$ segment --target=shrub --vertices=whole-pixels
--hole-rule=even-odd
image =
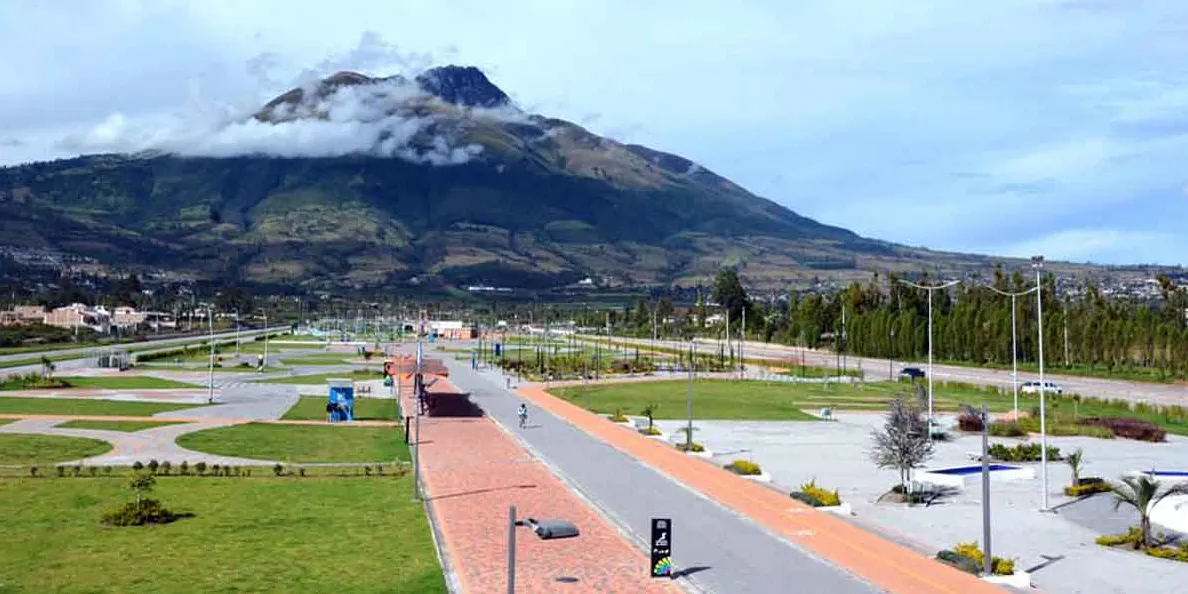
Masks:
[[[138,472],[144,469],[144,465],[143,463],[139,461],[135,461],[132,466],[133,470]]]
[[[29,470],[31,478],[32,477],[37,477],[39,472],[39,468],[35,465],[31,466]]]
[[[203,460],[195,464],[194,468],[198,475],[204,475],[206,471],[207,467],[206,463]]]
[[[662,432],[653,426],[649,426],[642,429],[640,429],[640,433],[650,436],[658,436],[662,435]]]
[[[178,517],[164,507],[159,501],[152,499],[144,499],[138,502],[130,501],[108,511],[102,516],[101,523],[114,526],[138,526],[148,524],[162,524],[174,521]]]
[[[1141,531],[1138,527],[1134,526],[1128,528],[1126,533],[1119,535],[1104,535],[1095,539],[1096,544],[1103,546],[1119,546],[1125,544],[1134,545],[1137,549],[1137,545],[1141,540],[1142,536]]]
[[[801,492],[802,492],[818,500],[825,506],[835,506],[840,505],[841,501],[837,490],[830,491],[816,485],[814,479],[808,483],[801,485]]]
[[[966,543],[959,543],[952,551],[958,555],[966,557],[974,561],[979,572],[984,566],[985,556],[976,542],[970,542]],[[991,572],[995,575],[1010,575],[1014,573],[1014,560],[993,556],[991,559]]]
[[[629,421],[629,418],[623,414],[621,409],[616,409],[615,413],[610,418],[613,422],[620,423],[624,423]]]
[[[950,550],[942,550],[937,555],[938,559],[960,570],[977,576],[981,571],[981,567],[975,560]]]
[[[184,475],[189,475],[189,466],[188,461],[183,460],[179,466],[179,474]]]
[[[761,470],[760,466],[750,461],[740,459],[734,461],[725,467],[738,475],[748,475],[752,476],[761,474]]]
[[[103,470],[104,474],[110,476],[112,473],[113,468],[109,465],[104,465]]]
[[[819,500],[810,494],[800,491],[796,491],[789,493],[790,498],[801,502],[813,507],[822,507],[824,504]]]
[[[1010,421],[997,421],[991,423],[988,429],[988,433],[992,436],[999,437],[1025,437],[1029,433],[1023,429],[1018,422]]]
[[[377,464],[376,469],[377,474],[378,474],[382,475],[384,471],[383,465],[378,465]]]
[[[370,476],[372,474],[372,470],[370,465],[366,465],[363,467],[364,473],[366,476]]]
[[[65,476],[66,468],[63,466],[56,466],[57,477],[61,478]]]
[[[1110,429],[1116,436],[1135,440],[1153,442],[1163,442],[1166,438],[1166,431],[1154,424],[1144,420],[1121,417],[1097,417],[1079,420],[1079,424],[1083,425],[1104,427]]]
[[[974,432],[981,432],[983,428],[983,420],[980,415],[967,412],[957,416],[958,427],[961,431]]]
[[[211,474],[214,476],[219,476],[221,473],[220,465],[216,464],[213,464],[210,468]]]
[[[1064,494],[1071,497],[1080,497],[1092,494],[1108,492],[1112,490],[1108,483],[1103,482],[1084,483],[1072,486],[1064,487]]]
[[[77,477],[81,475],[82,471],[82,466],[79,464],[75,464],[71,470],[72,476]]]
[[[99,468],[95,466],[88,466],[87,468],[88,474],[92,477],[94,477],[98,475]]]
[[[159,462],[153,458],[148,464],[147,467],[150,473],[156,474],[160,466]]]
[[[704,447],[701,443],[694,442],[690,445],[685,442],[680,442],[675,445],[677,449],[683,452],[687,452],[700,453],[705,451]]]
[[[305,477],[306,475],[306,468],[302,467],[298,469],[298,473],[300,477]],[[382,474],[382,467],[379,467],[381,470],[380,474]]]
[[[273,467],[273,471],[276,476],[281,476],[284,470],[283,464],[277,463]]]
[[[1025,462],[1041,460],[1041,445],[1037,443],[1020,443],[1012,447],[999,443],[989,445],[988,454],[993,458],[1001,461],[1012,462]],[[1047,457],[1049,461],[1061,460],[1059,448],[1054,446],[1049,446],[1047,450]]]

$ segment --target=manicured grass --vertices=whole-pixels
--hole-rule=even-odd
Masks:
[[[184,448],[213,454],[300,463],[335,462],[383,462],[409,459],[408,447],[404,444],[402,431],[396,427],[363,427],[344,425],[290,425],[251,423],[190,433],[179,437],[177,443]]]
[[[258,476],[266,471],[260,469],[253,478],[158,477],[152,496],[174,511],[195,515],[161,527],[105,528],[97,520],[109,508],[132,498],[122,478],[0,479],[0,499],[21,513],[8,514],[0,528],[0,592],[159,592],[163,593],[308,592],[444,594],[446,589],[422,506],[412,499],[412,477],[309,478]]]
[[[282,361],[288,366],[307,365],[344,365],[349,364],[347,360],[355,357],[353,355],[344,353],[335,353],[333,354],[308,354],[292,357],[282,357]]]
[[[0,464],[13,465],[50,464],[100,455],[111,450],[112,446],[104,441],[74,437],[26,434],[0,434]],[[0,580],[0,588],[5,583]]]
[[[89,415],[104,416],[150,416],[157,413],[196,407],[201,405],[182,403],[137,402],[71,398],[40,398],[0,397],[0,413],[11,414]]]
[[[392,399],[372,399],[356,398],[354,402],[354,414],[356,420],[397,420],[396,400]],[[284,414],[283,419],[288,420],[325,420],[326,416],[325,408],[327,401],[327,397],[303,397]]]
[[[347,372],[324,374],[299,375],[263,380],[259,383],[290,384],[324,384],[330,379],[375,380],[383,378],[379,371],[379,367],[371,371],[356,370]]]
[[[149,376],[121,375],[122,376],[70,377],[59,378],[74,388],[125,389],[179,389],[196,388],[194,384],[185,383],[172,380]]]
[[[178,424],[177,422],[145,421],[131,421],[113,420],[109,421],[101,420],[72,420],[57,425],[56,427],[64,428],[95,429],[112,431],[133,432],[151,428],[169,425]]]

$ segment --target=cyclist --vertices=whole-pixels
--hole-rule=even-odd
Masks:
[[[526,427],[528,418],[528,409],[525,403],[521,403],[518,410],[519,426],[521,429]]]

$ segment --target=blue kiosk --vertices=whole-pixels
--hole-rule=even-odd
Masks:
[[[328,422],[353,421],[354,386],[353,381],[348,379],[328,379],[329,395],[326,409]]]

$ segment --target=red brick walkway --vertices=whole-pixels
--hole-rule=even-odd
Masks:
[[[518,528],[516,591],[526,593],[592,592],[607,593],[675,593],[680,591],[671,582],[647,578],[648,559],[566,486],[518,442],[488,418],[444,418],[422,417],[420,431],[422,446],[422,479],[443,539],[443,544],[464,593],[473,594],[506,592],[507,536],[508,507],[515,504],[520,518],[565,519],[575,523],[582,534],[577,538],[541,541],[525,527]],[[446,379],[440,379],[432,391],[454,391]],[[414,410],[411,398],[405,394],[405,410]]]
[[[710,464],[691,458],[671,447],[622,428],[597,415],[550,394],[540,385],[529,384],[519,388],[518,393],[527,400],[655,469],[764,526],[788,540],[892,593],[901,594],[1000,594],[1004,591],[969,574],[944,565],[824,512],[818,511],[769,489]]]

